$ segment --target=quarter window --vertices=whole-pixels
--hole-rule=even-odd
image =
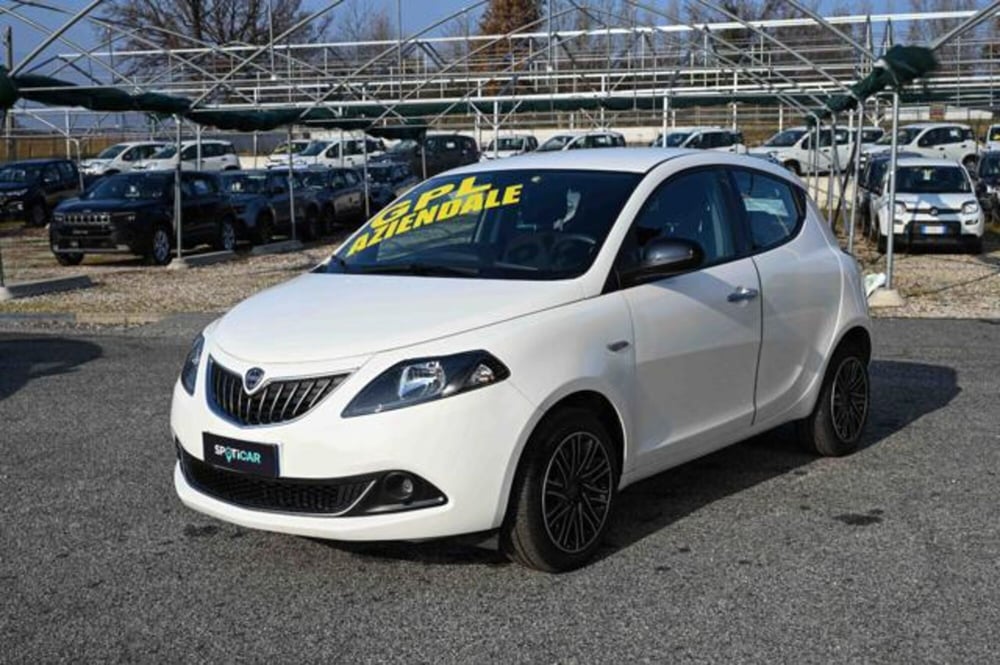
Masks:
[[[751,242],[755,250],[767,249],[783,243],[794,235],[801,217],[801,202],[792,185],[781,180],[755,171],[745,170],[733,170],[739,200],[746,213],[750,228]]]
[[[732,217],[727,201],[728,184],[725,172],[720,169],[705,169],[677,176],[662,184],[647,200],[635,221],[625,244],[623,260],[626,266],[637,263],[646,244],[657,238],[679,239],[696,242],[704,250],[706,264],[718,263],[737,256],[731,221]]]

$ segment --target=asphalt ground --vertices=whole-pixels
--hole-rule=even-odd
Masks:
[[[846,459],[818,459],[798,452],[786,431],[772,432],[645,481],[624,491],[608,544],[594,564],[563,576],[536,573],[508,563],[493,551],[457,542],[352,546],[247,530],[188,511],[174,496],[171,478],[174,456],[168,429],[169,394],[192,334],[203,321],[194,316],[123,334],[0,334],[0,662],[382,662],[986,663],[1000,659],[1000,480],[1000,321],[878,320],[873,377],[875,403],[862,450]]]

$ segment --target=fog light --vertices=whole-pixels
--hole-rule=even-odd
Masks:
[[[386,475],[383,481],[383,488],[386,494],[393,499],[402,502],[408,501],[413,496],[415,489],[415,484],[413,479],[410,475],[400,472],[393,472]]]

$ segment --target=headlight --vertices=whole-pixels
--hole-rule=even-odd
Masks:
[[[190,395],[194,394],[196,382],[204,344],[204,336],[200,333],[195,340],[184,362],[181,372],[180,379],[184,388]]]
[[[969,215],[975,214],[979,212],[979,207],[978,203],[973,201],[969,201],[964,203],[962,207],[962,214]]]
[[[136,218],[137,218],[136,213],[118,213],[114,215],[114,220],[129,224],[135,222]]]
[[[382,412],[414,405],[450,396],[494,384],[508,377],[510,372],[505,365],[485,351],[472,351],[449,356],[409,360],[396,364],[369,383],[348,405],[342,414],[345,418]]]
[[[900,217],[905,216],[906,212],[906,208],[905,204],[901,203],[895,203],[895,216]]]

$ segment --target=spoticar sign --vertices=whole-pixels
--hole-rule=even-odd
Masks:
[[[457,183],[445,183],[427,190],[414,197],[409,197],[385,208],[374,217],[352,243],[346,256],[351,256],[393,237],[401,235],[422,227],[454,219],[461,216],[503,206],[515,205],[520,202],[523,184],[516,184],[503,187],[496,187],[490,184],[476,184],[476,176],[463,179]]]

